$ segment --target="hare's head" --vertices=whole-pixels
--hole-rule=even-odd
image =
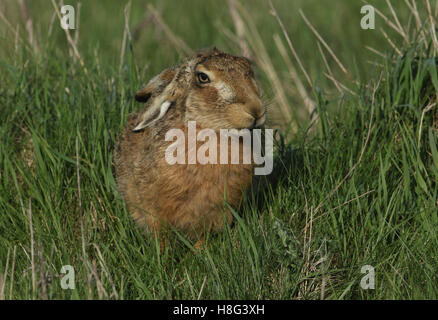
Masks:
[[[150,105],[141,116],[139,123],[134,130],[140,130],[159,121],[165,121],[165,115],[171,107],[182,108],[181,112],[184,116],[184,122],[195,121],[202,127],[215,130],[224,129],[233,129],[252,128],[262,126],[265,120],[265,108],[261,100],[259,90],[255,81],[251,63],[245,58],[230,55],[214,49],[207,52],[199,53],[182,64],[176,67],[164,70],[161,74],[152,79],[146,87],[136,93],[136,100],[150,103]]]

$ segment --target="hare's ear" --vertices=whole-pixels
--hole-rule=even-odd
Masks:
[[[135,97],[136,101],[141,102],[147,102],[147,101],[150,97],[152,95],[153,89],[150,85],[147,85],[146,87],[139,90],[135,93]]]
[[[151,79],[147,85],[143,88],[137,91],[135,95],[136,101],[143,102],[147,102],[149,98],[153,95],[155,96],[159,95],[172,80],[176,73],[176,68],[170,68],[163,71],[158,75]]]
[[[162,118],[166,113],[170,107],[172,103],[159,97],[157,97],[150,107],[140,116],[139,122],[133,130],[134,131],[139,131],[145,128],[150,126]]]
[[[147,108],[139,118],[139,122],[132,131],[138,131],[150,126],[164,116],[172,103],[171,101],[167,101],[165,91],[169,86],[175,76],[177,69],[175,68],[170,68],[165,70],[150,80],[146,87],[136,92],[135,97],[137,101],[143,102],[147,102],[151,99],[150,105]]]

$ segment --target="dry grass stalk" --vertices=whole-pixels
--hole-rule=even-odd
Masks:
[[[407,3],[415,17],[417,25],[417,30],[420,30],[422,27],[422,22],[420,17],[419,12],[417,8],[415,0],[411,0],[411,5],[410,7],[407,0],[404,1]]]
[[[328,269],[330,264],[328,251],[326,238],[324,238],[323,241],[324,251],[324,255],[323,255],[321,250],[320,256],[320,260],[322,265],[322,275],[321,284],[320,299],[323,300],[325,299],[325,292],[326,284],[328,279],[327,272]],[[324,263],[327,262],[328,260],[328,263]]]
[[[420,124],[418,132],[418,142],[417,144],[419,153],[421,146],[421,140],[423,121],[425,113],[429,112],[432,108],[436,106],[437,102],[436,101],[434,102],[429,104],[423,109],[420,120]]]
[[[3,286],[4,288],[6,281],[6,274],[1,274],[0,272],[0,301],[5,300],[4,294],[1,290]]]
[[[309,28],[323,45],[338,65],[341,70],[348,76],[350,76],[349,72],[348,71],[340,61],[329,46],[327,44],[324,40],[316,30],[306,17],[301,9],[298,11]]]
[[[429,17],[430,27],[432,38],[434,49],[434,54],[436,57],[438,50],[438,42],[435,29],[435,21],[432,15],[432,12],[429,0],[426,0],[426,5]]]
[[[24,45],[26,49],[32,51],[32,49],[21,37],[19,33],[19,28],[18,24],[16,29],[13,28],[11,24],[5,16],[2,10],[0,10],[0,18],[5,24],[10,31],[14,34],[15,34],[15,45],[16,51],[18,48],[18,42]]]
[[[324,63],[330,77],[332,79],[334,79],[334,76],[328,63],[324,53],[323,52],[320,43],[318,42],[317,44],[319,51]],[[339,84],[338,85],[338,81],[334,81],[332,80],[332,81],[339,92],[342,93],[342,90]]]
[[[358,196],[346,201],[340,205],[337,206],[329,210],[333,211],[338,209],[348,204],[364,197],[376,191],[377,190],[373,189],[368,191]],[[315,221],[321,218],[330,212],[328,211],[327,211],[314,218],[314,222]]]
[[[315,117],[318,115],[314,111],[316,107],[314,102],[309,96],[306,89],[305,89],[304,85],[298,75],[297,71],[290,60],[285,48],[278,34],[274,34],[273,38],[280,53],[282,57],[288,68],[290,76],[294,82],[298,93],[302,100],[306,108],[309,115],[314,115],[311,117]]]
[[[81,2],[78,2],[77,7],[77,13],[75,21],[76,25],[75,33],[74,38],[74,42],[77,47],[79,38],[80,24],[80,16],[81,6]]]
[[[375,62],[376,61],[367,60],[366,63],[367,63],[374,66],[381,68],[385,67],[384,66],[383,64]]]
[[[53,26],[57,15],[56,16],[56,12],[55,11],[52,15],[52,16],[50,20],[48,31],[48,38],[50,38],[52,34],[53,30]]]
[[[5,270],[3,274],[0,274],[0,300],[5,300],[5,293],[6,281],[8,273],[9,262],[10,256],[10,248],[8,248],[8,251],[6,263]]]
[[[394,50],[399,56],[402,56],[402,53],[396,46],[388,36],[383,29],[380,29],[380,30],[384,37],[388,42]]]
[[[77,8],[76,16],[75,21],[75,28],[74,37],[73,41],[76,47],[78,46],[80,25],[80,13],[81,3],[78,3]],[[69,55],[72,56],[73,62],[73,64],[76,64],[77,58],[73,51],[72,50],[74,49],[70,48],[69,49]],[[61,7],[63,4],[63,0],[61,0]]]
[[[126,42],[129,30],[129,22],[131,6],[131,1],[129,1],[125,7],[124,9],[125,25],[123,34],[123,38],[122,42],[120,58],[119,73],[120,75],[123,65],[123,63],[125,54],[126,46]]]
[[[19,35],[19,24],[17,24],[15,32],[14,44],[15,52],[18,53],[19,45],[18,47],[20,38]]]
[[[74,54],[75,55],[84,71],[85,74],[88,75],[88,72],[83,60],[77,48],[77,46],[71,37],[69,29],[64,29],[68,43],[70,44]],[[58,6],[54,0],[51,0],[53,6],[55,10],[59,20],[60,22],[62,19]]]
[[[166,24],[161,16],[157,10],[150,4],[148,4],[148,9],[151,13],[153,20],[154,23],[163,31],[169,40],[173,45],[179,52],[181,54],[186,55],[184,56],[189,56],[193,55],[194,51],[180,38],[174,34],[167,24]]]
[[[365,48],[369,50],[379,56],[385,59],[386,59],[386,56],[384,54],[377,50],[369,46],[365,46]]]
[[[402,37],[405,39],[406,43],[409,43],[409,40],[407,34],[403,28],[400,23],[397,15],[391,4],[390,0],[386,0],[386,2],[390,10],[396,24],[397,24],[398,30]]]
[[[28,34],[29,42],[31,46],[37,54],[39,51],[39,49],[37,41],[33,31],[33,22],[31,16],[29,15],[29,11],[26,4],[25,0],[18,0],[21,10],[22,15]]]
[[[207,275],[206,275],[203,280],[200,290],[197,297],[197,300],[200,300],[201,298],[202,293],[207,279]]]
[[[32,287],[32,294],[34,300],[36,297],[36,281],[35,262],[34,241],[33,221],[32,216],[32,203],[30,198],[29,201],[29,210],[28,208],[29,218],[30,237],[31,245],[30,249],[31,251],[31,267]]]
[[[44,267],[47,263],[45,259],[44,260],[43,250],[38,250],[38,259],[40,262],[38,266],[39,268],[39,278],[38,285],[40,288],[40,299],[45,300],[49,299],[48,298],[47,291],[48,282],[49,284],[48,277],[48,273],[44,268]]]
[[[119,299],[119,296],[116,289],[115,285],[109,272],[107,267],[106,266],[105,261],[98,246],[95,244],[93,244],[98,254],[99,259],[99,263],[101,264],[102,269],[105,273],[106,276],[110,283],[112,287],[113,292],[110,298],[113,297],[116,299]]]
[[[13,290],[14,276],[15,270],[16,252],[16,245],[14,245],[13,255],[11,271],[10,285],[9,292],[9,299],[12,300],[13,296]]]
[[[342,88],[345,92],[346,91],[352,95],[357,96],[357,93],[356,93],[348,88],[337,80],[331,75],[324,72],[324,76],[326,77],[338,86]]]
[[[105,297],[108,298],[108,296],[109,296],[100,280],[101,276],[98,275],[96,262],[94,259],[92,262],[92,265],[90,265],[90,269],[95,278],[97,291],[98,295],[98,299],[101,300]]]
[[[236,6],[236,0],[228,0],[228,2],[230,13],[231,16],[234,24],[237,37],[240,48],[241,55],[251,60],[253,59],[253,56],[251,52],[245,39],[245,29],[244,24],[237,11]]]
[[[308,219],[309,213],[307,196],[303,185],[301,185],[305,201],[305,207],[306,216],[304,229],[303,240],[303,249],[302,256],[306,258],[306,249],[309,245],[307,241],[308,235],[307,237],[308,225]],[[306,285],[306,282],[304,282],[300,284],[300,290],[298,293],[298,299],[302,299],[302,295],[301,292],[306,290],[302,289],[304,285],[304,289],[305,289]],[[306,264],[306,262],[303,266],[303,270],[305,268]],[[305,270],[304,273],[306,274]]]
[[[278,14],[273,5],[271,0],[269,0],[269,3],[271,8],[271,12],[277,20],[283,33],[285,37],[289,47],[301,70],[306,78],[307,81],[310,87],[313,88],[313,86],[312,82],[301,61],[301,60],[297,54],[288,34]]]
[[[308,277],[310,270],[310,263],[312,238],[313,220],[314,210],[313,205],[310,209],[310,220],[309,222],[306,218],[306,229],[308,228],[309,230],[308,234],[307,248],[303,249],[307,249],[306,260],[304,267],[303,267],[305,272],[306,278]],[[304,281],[304,292],[308,291],[307,290],[308,281]],[[306,217],[307,217],[307,211],[306,213]]]
[[[224,36],[228,38],[229,41],[234,43],[237,45],[239,45],[239,41],[240,41],[237,35],[234,34],[230,29],[226,28],[222,22],[218,20],[217,19],[214,23],[215,27],[222,32]]]
[[[412,2],[412,4],[410,4],[408,0],[405,0],[405,3],[408,7],[413,15],[415,19],[416,25],[416,30],[418,33],[419,31],[422,38],[422,39],[426,49],[427,47],[427,42],[425,33],[422,27],[422,21],[414,0]]]
[[[82,223],[84,219],[83,215],[82,204],[81,184],[80,173],[79,154],[79,144],[78,137],[77,135],[75,140],[76,160],[76,171],[77,177],[78,197],[79,213]]]

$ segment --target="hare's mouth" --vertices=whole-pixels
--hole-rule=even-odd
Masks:
[[[251,125],[246,127],[248,129],[255,129],[264,128],[264,123],[265,125],[266,117],[264,113],[263,115],[257,118],[253,118],[253,121]]]
[[[266,117],[265,112],[262,116],[255,120],[255,128],[263,128],[266,121]]]

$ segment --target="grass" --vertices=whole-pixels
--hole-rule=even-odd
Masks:
[[[82,4],[78,43],[78,51],[86,69],[73,57],[64,32],[51,18],[54,11],[50,2],[33,1],[28,3],[38,44],[38,54],[29,42],[18,4],[8,3],[0,9],[13,29],[1,28],[0,70],[0,299],[438,299],[437,181],[438,177],[438,116],[436,104],[438,85],[436,53],[426,7],[418,5],[421,26],[402,1],[392,4],[409,39],[400,36],[380,18],[376,19],[376,31],[364,31],[359,28],[361,1],[338,1],[334,2],[306,1],[274,1],[274,6],[311,81],[309,85],[293,56],[278,21],[269,12],[269,2],[257,1],[250,7],[236,5],[238,18],[246,27],[238,42],[228,5],[189,1],[176,10],[172,1],[153,4],[173,34],[193,49],[214,45],[237,54],[241,44],[246,43],[254,55],[258,77],[263,87],[274,127],[281,126],[287,139],[277,143],[273,174],[264,181],[261,190],[248,193],[246,203],[235,214],[234,224],[220,234],[209,237],[204,250],[194,251],[191,242],[175,233],[173,247],[160,254],[159,244],[135,225],[117,191],[111,162],[114,144],[130,112],[141,107],[133,101],[133,93],[152,76],[181,59],[185,50],[155,22],[143,19],[151,10],[138,1],[132,1],[128,24],[134,37],[123,45],[125,3],[95,1]],[[349,71],[345,75],[321,43],[324,59],[319,53],[317,40],[298,12],[299,8]],[[360,286],[363,265],[373,265],[376,277],[374,290],[363,290]],[[63,265],[72,265],[75,270],[75,290],[63,290],[60,285]],[[300,81],[316,109],[317,119],[313,124],[298,89]],[[382,2],[370,2],[391,20],[395,21],[388,6]],[[323,75],[330,72],[345,86],[339,92],[335,83]],[[382,29],[401,52],[400,57],[378,29]],[[291,121],[286,124],[283,106],[289,108]],[[383,58],[364,47],[369,46],[383,53]],[[286,50],[286,56],[281,54],[278,38]],[[122,46],[127,50],[120,60]],[[17,36],[13,31],[20,24]]]

